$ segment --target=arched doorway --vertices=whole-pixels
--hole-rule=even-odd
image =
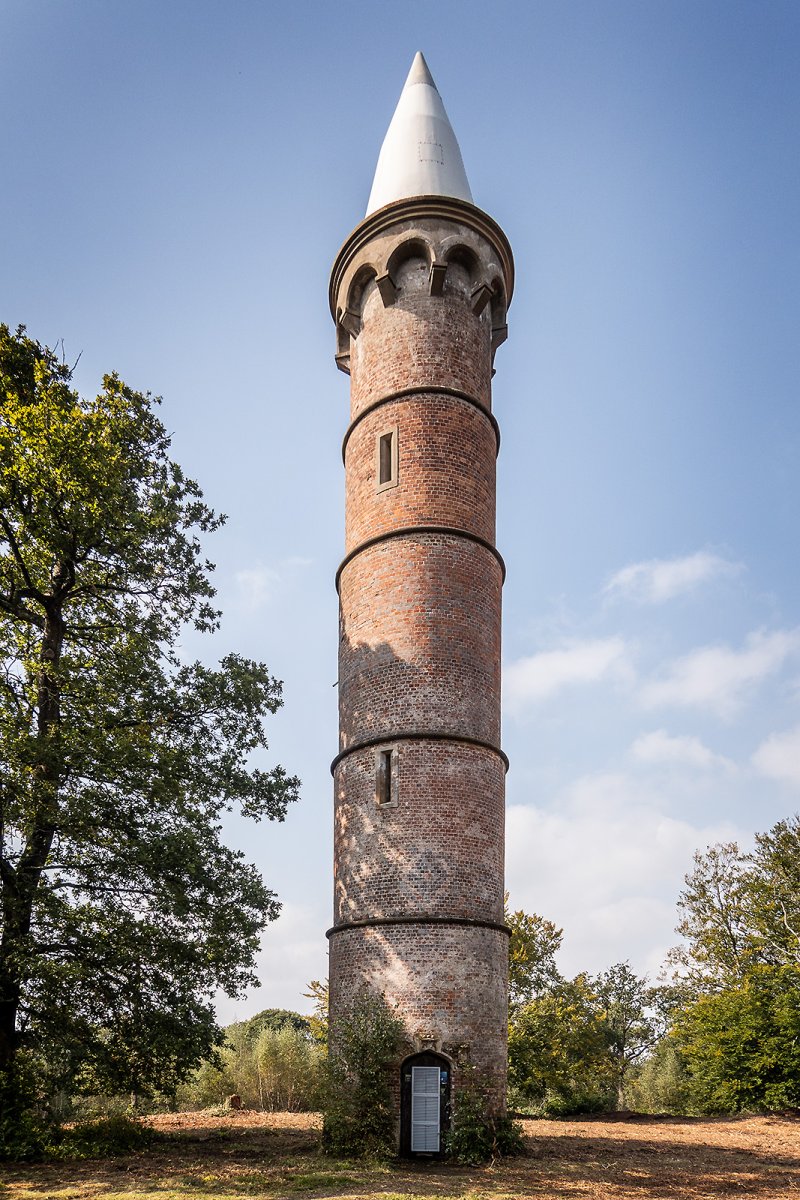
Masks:
[[[449,1129],[452,1068],[450,1062],[441,1055],[431,1052],[423,1052],[406,1059],[401,1066],[401,1122],[400,1153],[405,1155],[443,1156],[443,1135]]]

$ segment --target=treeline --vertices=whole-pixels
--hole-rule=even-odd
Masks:
[[[233,1095],[239,1096],[243,1107],[266,1111],[314,1111],[320,1106],[326,1055],[324,1028],[319,1021],[288,1010],[268,1009],[245,1021],[226,1027],[224,1045],[213,1059],[205,1061],[176,1092],[171,1106],[187,1110],[213,1108],[222,1105]]]
[[[595,977],[583,974],[568,980],[559,974],[554,960],[563,932],[544,918],[519,912],[507,914],[512,929],[509,1023],[509,1075],[511,1104],[522,1112],[555,1113],[624,1108],[648,1112],[707,1114],[800,1107],[800,820],[795,816],[756,836],[755,850],[746,854],[733,842],[698,853],[679,900],[679,931],[685,943],[671,952],[655,987],[622,963]]]
[[[520,1114],[552,1115],[625,1109],[654,1113],[715,1114],[800,1108],[800,818],[793,817],[756,836],[754,851],[745,854],[736,844],[717,845],[697,855],[678,902],[682,945],[671,952],[656,984],[638,975],[623,961],[596,975],[563,976],[555,962],[564,934],[542,915],[506,910],[511,929],[509,995],[509,1108]],[[273,1008],[226,1028],[220,1047],[169,1094],[148,1092],[137,1098],[139,1108],[219,1109],[235,1094],[247,1109],[305,1111],[322,1108],[331,1090],[327,1062],[327,986],[315,981],[307,994],[315,1006],[311,1016]],[[129,1107],[129,1095],[107,1100],[83,1093],[60,1094],[60,1118]]]

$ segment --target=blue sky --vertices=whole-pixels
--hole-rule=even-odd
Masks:
[[[219,1007],[223,1020],[271,1005],[302,1008],[305,981],[327,974],[325,932],[331,913],[331,786],[328,765],[337,747],[335,571],[343,546],[343,477],[339,448],[347,417],[347,379],[335,370],[326,278],[337,248],[363,214],[381,141],[415,50],[424,50],[459,139],[475,200],[502,224],[514,247],[518,274],[508,342],[497,355],[494,403],[503,434],[499,467],[498,544],[509,566],[504,598],[504,746],[510,757],[508,882],[513,902],[564,926],[563,970],[598,970],[622,958],[653,974],[674,937],[675,901],[694,850],[724,838],[743,840],[797,810],[800,793],[800,610],[797,567],[798,455],[800,6],[775,0],[551,2],[270,4],[221,0],[5,0],[0,9],[2,132],[0,318],[53,345],[62,338],[81,390],[92,394],[107,369],[161,396],[176,456],[230,520],[209,545],[226,619],[213,644],[186,639],[186,652],[216,659],[231,648],[265,661],[285,683],[285,708],[271,725],[271,757],[303,776],[303,798],[283,826],[250,827],[231,819],[226,835],[256,860],[285,907],[263,942],[261,991]]]

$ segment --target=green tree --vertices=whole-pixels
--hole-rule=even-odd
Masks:
[[[779,822],[767,832],[757,834],[755,849],[748,857],[748,879],[750,895],[750,916],[758,941],[761,960],[775,966],[789,965],[800,966],[800,815]]]
[[[755,848],[749,855],[734,844],[716,846],[695,856],[694,868],[679,899],[681,919],[677,929],[687,940],[672,959],[684,972],[688,1001],[676,1012],[673,1034],[689,1075],[692,1104],[701,1111],[737,1111],[743,1108],[773,1108],[798,1103],[800,1070],[795,1046],[800,1008],[800,822],[796,815],[755,836]]]
[[[506,896],[505,921],[511,932],[509,951],[509,1006],[511,1012],[559,982],[560,978],[555,961],[555,956],[562,942],[563,932],[553,923],[537,914],[527,914],[523,910],[511,911],[508,906],[508,896]]]
[[[304,993],[304,997],[313,1001],[313,1010],[311,1015],[307,1018],[312,1039],[322,1046],[327,1046],[328,1038],[329,1012],[329,985],[327,981],[312,980],[308,985],[309,991]]]
[[[210,999],[218,987],[233,996],[254,982],[253,961],[261,928],[278,913],[278,902],[243,856],[220,844],[219,827],[222,812],[238,807],[248,817],[282,819],[299,785],[279,767],[264,771],[248,765],[249,754],[266,746],[263,718],[281,705],[281,686],[261,664],[228,654],[217,669],[181,660],[177,641],[184,626],[210,632],[218,623],[210,572],[198,539],[222,522],[204,503],[199,487],[169,457],[169,439],[151,400],[110,374],[96,399],[84,400],[72,389],[69,369],[22,331],[0,326],[0,883],[2,887],[2,939],[0,943],[0,1068],[12,1101],[17,1060],[22,1051],[34,1065],[44,1055],[65,1062],[78,1085],[139,1092],[155,1086],[169,1090],[218,1040]]]
[[[689,1071],[691,1103],[698,1111],[716,1113],[800,1107],[800,969],[794,966],[776,967],[758,964],[742,980],[715,993],[700,996],[676,1020],[675,1039]]]
[[[577,1111],[581,1109],[605,1107],[614,1082],[608,1047],[607,1030],[596,994],[589,978],[583,974],[570,981],[563,980],[518,1009],[509,1027],[509,1081],[515,1101],[545,1111]]]
[[[255,1041],[264,1029],[276,1031],[289,1027],[306,1038],[310,1038],[310,1019],[292,1010],[270,1008],[261,1011],[241,1023],[249,1040]]]
[[[605,1028],[612,1079],[618,1108],[624,1108],[626,1100],[626,1086],[631,1071],[655,1044],[662,1031],[655,1006],[655,994],[646,979],[636,975],[626,961],[614,965],[595,978],[593,985],[598,1004],[599,1014]]]
[[[719,844],[694,855],[694,869],[685,878],[685,887],[678,899],[680,918],[677,930],[687,942],[672,953],[671,959],[678,967],[687,969],[689,980],[699,993],[711,984],[742,978],[756,954],[749,911],[750,906],[747,873],[747,858],[736,843]]]
[[[667,1034],[660,1039],[634,1076],[628,1090],[634,1109],[641,1112],[683,1114],[692,1111],[691,1089],[685,1059],[678,1046],[674,1036]]]

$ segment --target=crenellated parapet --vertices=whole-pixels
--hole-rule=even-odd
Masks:
[[[432,297],[451,296],[461,302],[488,327],[491,356],[507,337],[507,311],[513,292],[514,276],[513,257],[506,235],[492,218],[472,204],[449,197],[425,196],[394,203],[371,214],[355,229],[339,251],[332,270],[329,296],[332,315],[336,324],[336,364],[341,370],[350,373],[353,342],[361,334],[368,297],[377,292],[384,309],[401,303],[412,293],[423,291]]]

